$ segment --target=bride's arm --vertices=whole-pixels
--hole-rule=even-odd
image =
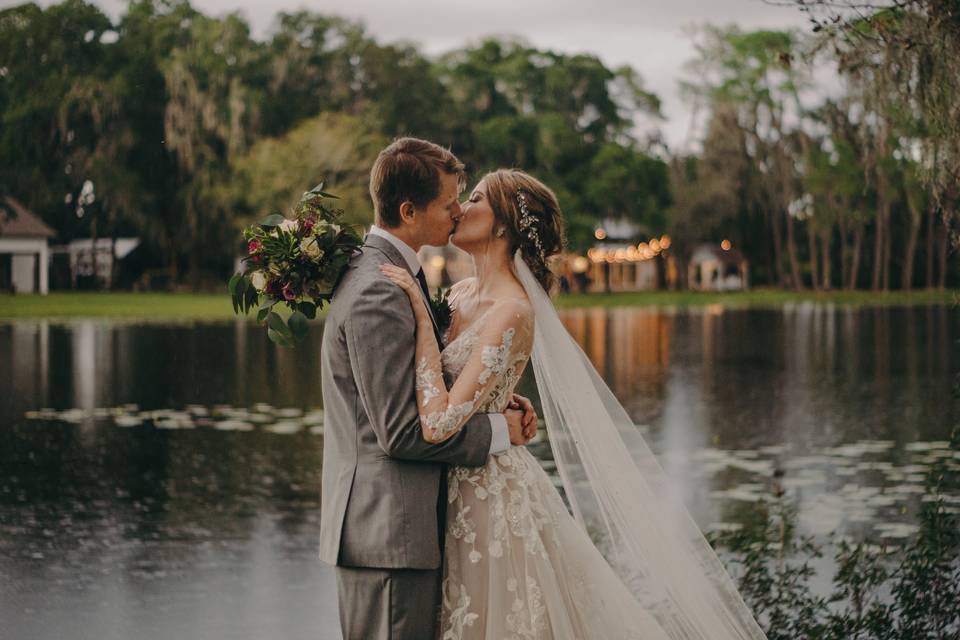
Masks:
[[[512,371],[518,376],[528,359],[532,340],[532,313],[526,301],[515,300],[499,301],[486,316],[486,322],[479,332],[467,363],[450,390],[446,389],[443,380],[440,352],[434,336],[430,317],[418,285],[404,269],[382,264],[382,269],[387,276],[407,292],[414,310],[416,322],[416,392],[422,432],[425,440],[434,443],[441,442],[455,435],[486,400],[496,387],[497,383]]]

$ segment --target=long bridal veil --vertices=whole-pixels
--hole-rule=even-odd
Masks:
[[[551,300],[517,252],[514,267],[535,311],[535,334],[532,361],[548,435],[565,493],[576,520],[585,528],[611,565],[673,640],[732,640],[765,638],[727,572],[678,497],[673,494],[668,479],[632,421],[561,322]]]

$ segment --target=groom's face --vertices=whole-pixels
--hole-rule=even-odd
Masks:
[[[458,177],[454,174],[440,173],[440,189],[437,197],[418,213],[418,233],[424,245],[439,246],[446,245],[461,213],[459,198],[460,189]]]

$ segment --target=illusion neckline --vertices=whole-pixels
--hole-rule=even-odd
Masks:
[[[468,327],[460,331],[455,338],[450,339],[448,334],[448,340],[445,348],[449,348],[452,344],[475,329],[487,314],[494,308],[495,304],[492,305],[478,316]]]

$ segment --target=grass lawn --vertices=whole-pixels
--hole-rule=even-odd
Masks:
[[[0,319],[33,318],[109,317],[139,319],[187,319],[206,320],[229,319],[235,317],[228,294],[156,293],[144,293],[56,292],[45,296],[33,294],[25,295],[0,295]]]
[[[0,319],[102,317],[153,320],[226,320],[235,318],[228,294],[154,293],[58,293],[45,296],[0,294]],[[784,291],[775,289],[758,289],[745,292],[715,293],[657,291],[605,294],[574,294],[557,297],[557,305],[562,308],[600,306],[692,306],[710,304],[737,306],[773,306],[806,301],[855,305],[899,305],[960,304],[960,290],[873,293],[864,291],[842,291],[825,293]]]
[[[789,303],[810,302],[865,306],[890,305],[960,304],[960,290],[916,290],[912,292],[891,291],[885,292],[858,291],[800,292],[777,289],[755,289],[743,292],[712,293],[691,291],[651,291],[603,294],[572,294],[559,297],[556,302],[559,307],[614,306],[691,306],[713,304],[721,304],[727,306],[778,306]]]

